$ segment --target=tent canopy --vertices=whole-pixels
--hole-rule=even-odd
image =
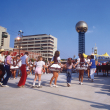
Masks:
[[[105,54],[101,55],[95,54],[91,54],[94,55],[97,57],[110,57],[107,53],[107,51]],[[87,56],[84,52],[83,54],[84,58],[87,58],[88,54]]]
[[[101,56],[109,56],[107,53],[106,51],[106,53]]]
[[[84,52],[83,54],[84,58],[87,58],[88,54],[87,56]]]
[[[92,55],[95,55],[97,57],[110,57],[107,53],[106,51],[106,53],[102,55],[94,54]]]

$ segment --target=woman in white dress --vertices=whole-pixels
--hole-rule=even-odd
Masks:
[[[84,70],[88,70],[87,69],[85,66],[86,59],[85,61],[83,54],[80,54],[76,64],[75,63],[75,67],[77,65],[76,69],[79,70],[79,84],[83,85],[81,84],[83,84],[83,80]],[[80,82],[80,80],[81,80],[81,81]]]
[[[59,56],[60,54],[60,52],[58,51],[56,51],[54,56],[52,60],[53,63],[49,68],[50,71],[53,71],[53,75],[50,81],[50,87],[58,87],[56,84],[57,83],[58,75],[59,71],[61,70],[61,66],[59,65],[61,65],[60,60],[61,60]],[[54,78],[55,80],[55,81],[53,86],[51,85]]]

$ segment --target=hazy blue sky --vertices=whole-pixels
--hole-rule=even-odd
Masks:
[[[104,54],[106,51],[110,56],[110,0],[0,0],[0,26],[6,27],[8,32],[11,36],[11,39],[10,46],[14,48],[14,38],[16,38],[19,30],[23,30],[24,32],[23,36],[24,35],[45,34],[50,34],[54,36],[58,39],[58,50],[59,50],[61,54],[61,58],[73,57],[73,55],[77,55],[78,53],[78,34],[75,29],[75,26],[77,22],[82,20],[86,22],[88,25],[88,30],[86,34],[86,44],[85,46],[86,50],[85,54],[90,54],[92,53],[92,49],[95,45],[95,42],[98,48],[98,54]]]

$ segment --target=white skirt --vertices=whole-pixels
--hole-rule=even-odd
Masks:
[[[61,71],[61,66],[57,64],[52,64],[49,68],[50,71]]]
[[[76,68],[76,70],[87,70],[87,66],[83,65],[82,64],[81,68],[79,64]]]
[[[10,69],[12,70],[20,68],[17,66],[13,67],[15,66],[11,66]]]

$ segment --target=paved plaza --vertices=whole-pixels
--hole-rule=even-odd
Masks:
[[[89,79],[88,81],[87,75],[84,75],[84,80],[83,85],[79,85],[78,82],[78,75],[77,73],[73,73],[72,76],[72,83],[71,87],[67,87],[66,82],[66,74],[64,73],[60,73],[58,80],[58,88],[50,87],[49,86],[49,82],[52,76],[52,74],[43,74],[42,77],[42,88],[31,88],[33,82],[34,76],[35,75],[28,76],[25,88],[18,88],[17,85],[19,78],[18,78],[14,80],[10,79],[8,83],[8,85],[11,87],[0,87],[0,110],[110,110],[110,75],[107,77],[102,75],[102,73],[101,73],[97,76],[96,74],[95,77],[95,81],[92,83]],[[39,83],[37,82],[36,82],[37,84]]]

